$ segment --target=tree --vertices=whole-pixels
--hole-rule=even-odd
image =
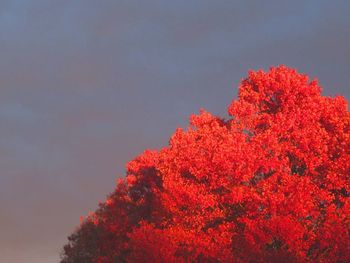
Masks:
[[[233,100],[228,109],[230,117],[227,121],[202,110],[200,114],[190,116],[190,125],[187,130],[177,129],[170,139],[168,146],[158,151],[148,150],[127,164],[127,177],[119,182],[114,193],[110,195],[94,214],[87,217],[75,233],[71,235],[62,255],[62,262],[269,262],[350,262],[350,116],[346,100],[340,96],[334,98],[321,96],[321,89],[316,80],[309,81],[308,77],[284,66],[278,66],[267,71],[249,72],[248,77],[240,83],[238,100]]]

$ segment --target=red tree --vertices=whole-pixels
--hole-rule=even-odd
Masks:
[[[238,99],[232,102],[228,110],[231,119],[225,120],[204,111],[190,117],[190,127],[185,131],[179,128],[170,139],[169,146],[157,151],[146,151],[127,165],[126,179],[119,181],[115,191],[99,208],[94,214],[86,218],[76,232],[71,235],[63,253],[62,262],[307,262],[350,262],[350,114],[344,97],[333,98],[321,96],[321,89],[315,80],[309,82],[308,77],[284,66],[279,66],[267,72],[260,71],[252,72],[241,82]]]

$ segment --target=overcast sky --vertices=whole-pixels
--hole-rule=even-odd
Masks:
[[[93,211],[109,192],[113,191],[116,179],[124,175],[125,163],[147,148],[157,149],[166,144],[172,132],[179,126],[186,127],[190,113],[196,113],[202,108],[225,117],[229,102],[236,97],[238,85],[249,69],[267,69],[273,65],[285,64],[319,79],[326,95],[342,94],[350,100],[350,1],[224,1],[216,0],[132,1],[98,1],[78,0],[68,1],[0,0],[0,231],[0,262],[19,262],[38,263],[57,262],[66,238],[79,223],[79,217]]]

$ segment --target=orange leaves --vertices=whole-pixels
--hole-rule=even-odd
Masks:
[[[155,165],[157,161],[157,157],[158,153],[156,151],[146,150],[145,150],[143,154],[139,155],[138,157],[131,161],[126,165],[127,171],[129,173],[131,173],[142,170],[144,168],[150,167]]]
[[[131,186],[135,185],[137,181],[137,177],[135,175],[131,174],[129,174],[126,178],[128,184]]]
[[[112,262],[115,256],[123,262],[245,262],[254,261],[269,262],[273,260],[283,262],[350,261],[350,116],[345,99],[341,97],[331,98],[320,96],[321,89],[316,81],[309,81],[308,77],[284,66],[278,66],[267,71],[249,72],[248,77],[240,83],[238,100],[234,100],[228,108],[231,119],[225,120],[204,111],[190,117],[190,126],[187,130],[177,129],[170,139],[169,145],[158,152],[148,150],[127,164],[126,181],[120,181],[115,191],[90,219],[103,233],[96,242],[101,262]],[[78,248],[85,236],[71,246]]]

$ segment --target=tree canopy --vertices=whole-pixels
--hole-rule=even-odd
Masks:
[[[350,262],[350,115],[345,98],[341,96],[333,97],[322,96],[318,80],[311,80],[305,75],[284,66],[277,66],[267,71],[250,71],[247,77],[240,83],[238,96],[228,107],[229,119],[224,119],[203,110],[199,114],[190,116],[190,126],[185,130],[178,128],[169,140],[169,145],[157,151],[147,150],[127,164],[126,178],[119,180],[115,190],[95,212],[84,219],[65,246],[61,258],[63,263],[78,262],[291,262]]]

